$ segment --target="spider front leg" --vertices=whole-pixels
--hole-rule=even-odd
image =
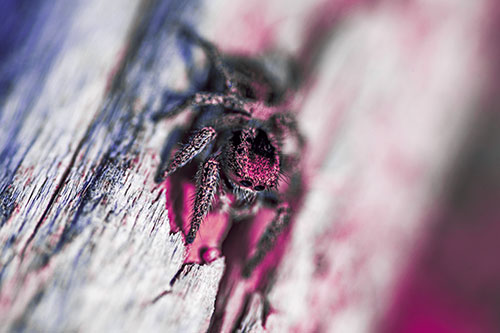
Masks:
[[[194,157],[204,150],[207,145],[215,139],[216,135],[216,131],[211,127],[204,127],[190,138],[189,142],[175,153],[175,154],[164,173],[164,179],[168,176],[191,161]]]
[[[201,167],[197,178],[196,191],[196,195],[190,225],[190,229],[186,239],[186,243],[190,244],[194,242],[198,230],[203,220],[208,213],[215,197],[220,178],[220,166],[218,161],[213,156],[204,162]]]
[[[259,239],[255,253],[246,262],[242,271],[243,277],[248,278],[259,263],[263,260],[265,256],[274,246],[279,235],[289,226],[291,215],[291,211],[287,203],[279,205],[275,217]]]

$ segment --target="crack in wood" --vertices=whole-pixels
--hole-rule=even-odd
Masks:
[[[150,303],[153,304],[155,303],[163,297],[168,294],[171,294],[172,292],[172,290],[165,290],[163,291],[152,299]]]
[[[87,139],[90,132],[91,126],[89,126],[86,132],[79,142],[76,149],[71,158],[69,164],[64,171],[62,176],[60,180],[56,186],[55,190],[41,216],[36,224],[34,229],[28,238],[20,254],[21,258],[21,262],[24,259],[25,253],[30,243],[32,242],[47,216],[50,210],[56,201],[66,182],[75,163],[77,157],[83,145]],[[44,183],[45,185],[46,179]]]

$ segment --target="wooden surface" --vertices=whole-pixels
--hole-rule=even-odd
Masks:
[[[413,1],[409,3],[345,1],[290,2],[282,1],[152,1],[124,0],[67,2],[57,0],[14,10],[18,23],[7,22],[5,31],[17,31],[5,38],[9,51],[2,54],[0,128],[0,325],[3,331],[79,332],[122,331],[200,332],[205,331],[300,331],[363,332],[376,330],[387,318],[405,273],[414,263],[434,227],[431,214],[448,192],[449,175],[472,129],[478,128],[476,104],[488,82],[485,65],[489,60],[482,48],[487,29],[480,21],[487,16],[488,1]],[[154,181],[167,135],[181,119],[156,123],[150,117],[165,108],[166,94],[191,88],[187,73],[194,66],[203,67],[195,54],[192,62],[175,35],[180,21],[191,25],[227,53],[255,56],[295,57],[307,70],[307,81],[297,94],[297,116],[308,145],[302,161],[307,182],[302,209],[297,212],[283,259],[264,288],[254,288],[254,281],[227,275],[226,253],[210,264],[183,264],[187,255],[182,234],[170,232],[164,192]]]

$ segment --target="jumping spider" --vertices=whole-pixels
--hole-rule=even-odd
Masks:
[[[258,62],[249,58],[222,56],[216,47],[190,30],[183,29],[185,36],[201,48],[211,64],[211,75],[218,84],[208,88],[213,91],[199,91],[188,97],[181,104],[155,118],[172,117],[189,108],[198,110],[189,130],[192,134],[186,144],[177,151],[171,159],[163,174],[163,178],[168,177],[198,156],[203,156],[196,178],[196,192],[189,231],[186,237],[186,243],[193,243],[200,225],[210,210],[218,190],[232,198],[231,205],[233,215],[243,212],[255,212],[261,204],[275,208],[276,214],[259,240],[254,255],[247,261],[242,275],[249,276],[253,270],[273,247],[278,235],[288,227],[291,215],[291,208],[289,204],[290,188],[296,188],[289,183],[287,189],[279,191],[277,187],[284,175],[291,181],[302,181],[297,167],[304,141],[297,128],[295,117],[288,109],[290,105],[290,78],[279,80],[275,77]]]

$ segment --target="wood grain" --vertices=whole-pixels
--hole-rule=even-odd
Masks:
[[[1,58],[0,127],[0,325],[4,331],[84,332],[117,331],[201,332],[206,331],[311,331],[372,332],[390,307],[402,271],[410,265],[430,227],[428,216],[446,189],[444,183],[475,116],[474,103],[482,90],[483,55],[478,51],[483,32],[479,23],[488,2],[414,1],[406,6],[385,1],[368,5],[361,1],[272,2],[214,1],[84,1],[68,3],[56,0],[19,14],[22,23],[11,41],[12,50]],[[225,253],[211,264],[183,264],[187,255],[182,234],[170,230],[163,189],[155,181],[167,135],[181,119],[155,123],[152,116],[168,108],[168,95],[193,89],[189,76],[190,70],[204,66],[199,57],[175,37],[179,22],[190,23],[225,52],[257,57],[294,57],[307,71],[307,81],[297,94],[299,123],[308,147],[303,159],[307,183],[302,210],[296,215],[283,259],[264,288],[255,289],[255,281],[229,275]],[[447,13],[446,20],[435,13]]]

